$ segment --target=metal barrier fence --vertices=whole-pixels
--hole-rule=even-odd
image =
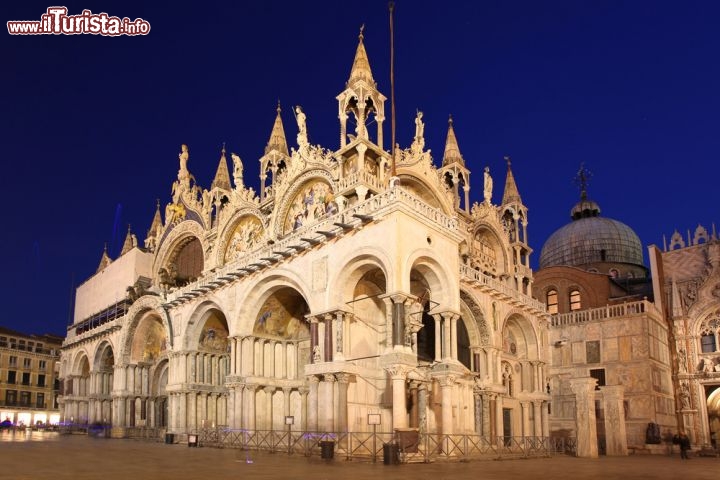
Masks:
[[[397,454],[397,461],[404,463],[411,462],[464,461],[476,459],[519,458],[542,457],[561,454],[575,455],[576,442],[574,438],[524,437],[485,437],[477,435],[414,434],[409,437],[402,432],[351,432],[333,433],[269,430],[248,430],[219,427],[198,429],[199,445],[226,448],[237,448],[245,450],[260,450],[309,456],[318,455],[324,457],[388,462],[388,452]]]

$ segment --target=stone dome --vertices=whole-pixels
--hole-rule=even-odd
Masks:
[[[622,263],[643,266],[642,245],[639,238],[633,230],[623,223],[612,219],[599,217],[600,209],[596,203],[584,197],[573,207],[571,214],[573,221],[554,232],[544,244],[540,254],[539,267],[543,268],[553,266],[580,266],[596,263]]]

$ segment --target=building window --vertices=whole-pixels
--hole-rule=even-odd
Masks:
[[[30,406],[30,402],[31,392],[27,391],[21,391],[20,394],[20,405],[23,406]]]
[[[578,290],[571,290],[570,293],[569,297],[570,303],[569,302],[570,311],[576,311],[581,309],[581,298],[580,291]]]
[[[44,393],[38,393],[36,397],[36,407],[39,408],[44,408],[45,406],[45,402]]]
[[[38,377],[38,386],[41,387],[45,387],[45,375],[43,374],[39,374]]]
[[[16,371],[12,370],[11,370],[9,371],[8,372],[8,384],[15,384],[16,382]]]
[[[22,340],[19,340],[18,346],[17,348],[22,351],[24,351],[26,350],[25,341],[21,339]]]
[[[23,361],[23,368],[27,369],[31,368],[31,359],[29,358],[24,358]]]
[[[46,361],[44,360],[39,360],[39,370],[43,370],[42,371],[46,370]]]
[[[0,347],[7,347],[7,338],[8,337],[0,336]]]
[[[546,301],[547,309],[549,314],[558,314],[558,294],[557,290],[553,289],[548,291],[546,297]]]
[[[715,318],[705,322],[700,329],[700,333],[701,353],[712,353],[716,351],[718,346],[717,337],[718,332],[720,332],[720,319]]]
[[[605,380],[605,369],[590,369],[590,377],[596,379],[597,381],[596,388],[594,389],[599,390],[599,387],[604,386],[606,385]]]
[[[11,355],[9,358],[9,366],[12,367],[17,367],[17,357]]]
[[[17,401],[17,391],[15,390],[7,390],[6,393],[6,405],[8,406],[12,406],[16,405]]]
[[[22,375],[22,385],[30,385],[30,373],[28,372],[23,372]]]
[[[701,353],[711,353],[716,351],[716,342],[714,334],[710,333],[711,334],[703,334],[701,337]]]

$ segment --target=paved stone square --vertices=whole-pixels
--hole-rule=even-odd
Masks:
[[[0,432],[0,479],[24,480],[33,479],[71,480],[90,479],[113,480],[170,479],[174,480],[197,479],[298,479],[331,480],[379,478],[386,479],[479,480],[492,479],[515,480],[565,478],[586,480],[631,479],[700,479],[717,480],[720,473],[720,459],[692,457],[689,461],[680,460],[679,456],[658,456],[602,457],[598,459],[580,459],[566,456],[523,460],[488,460],[459,463],[384,465],[381,457],[376,464],[336,458],[332,460],[281,453],[249,452],[233,449],[191,448],[184,444],[167,445],[162,443],[131,440],[97,439],[82,435],[34,434]]]

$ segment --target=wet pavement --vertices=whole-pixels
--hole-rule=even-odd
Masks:
[[[233,449],[191,448],[184,444],[168,444],[135,440],[100,439],[79,435],[61,435],[57,433],[0,432],[0,479],[24,480],[29,479],[75,480],[86,479],[116,480],[167,479],[179,480],[194,479],[291,479],[334,480],[380,478],[384,479],[441,480],[531,479],[574,478],[586,480],[631,479],[719,479],[720,475],[720,457],[693,457],[687,461],[675,456],[640,455],[625,457],[602,457],[598,459],[581,459],[564,456],[537,459],[483,460],[459,463],[384,465],[381,457],[376,464],[335,458],[331,460],[281,453],[253,452]]]

